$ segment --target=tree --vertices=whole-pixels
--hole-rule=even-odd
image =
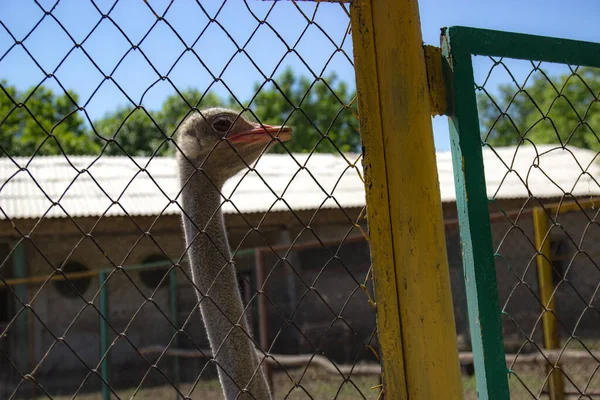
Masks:
[[[94,140],[103,148],[104,154],[113,155],[148,156],[158,150],[159,155],[167,152],[167,143],[156,122],[155,118],[152,114],[141,107],[127,107],[121,106],[114,111],[109,113],[99,120],[94,122],[93,126],[97,136]]]
[[[86,128],[77,106],[78,97],[72,91],[57,97],[50,89],[41,86],[22,94],[2,81],[0,95],[0,146],[11,155],[32,155],[39,146],[38,154],[60,154],[58,142],[67,154],[96,154],[142,156],[161,155],[172,155],[175,149],[170,140],[179,125],[193,109],[221,106],[242,110],[243,106],[231,97],[224,99],[212,92],[203,93],[196,89],[188,89],[169,96],[158,111],[149,110],[141,106],[121,106],[94,122],[90,128]],[[360,151],[360,138],[357,128],[355,94],[333,73],[323,79],[312,80],[306,77],[295,75],[291,69],[287,69],[276,79],[277,85],[271,83],[265,86],[255,85],[257,94],[250,100],[245,115],[254,114],[259,121],[265,124],[276,124],[285,123],[293,128],[294,134],[293,139],[285,144],[288,150],[294,152],[339,152]],[[286,151],[278,144],[273,150],[280,153]],[[26,107],[18,106],[22,102]]]
[[[497,146],[514,145],[524,141],[539,144],[559,143],[600,151],[600,103],[598,99],[600,92],[600,69],[580,67],[574,74],[567,74],[550,80],[544,75],[536,75],[530,84],[521,90],[514,85],[501,85],[496,96],[492,95],[494,102],[487,94],[479,94],[478,99],[483,137],[487,143]]]
[[[348,107],[355,95],[351,93],[346,83],[338,79],[337,75],[333,73],[323,79],[313,81],[305,77],[296,76],[288,67],[276,80],[279,90],[275,85],[265,86],[261,89],[259,83],[255,84],[255,90],[259,92],[252,101],[250,107],[263,124],[279,124],[283,122],[293,128],[293,139],[285,144],[286,148],[291,152],[309,152],[313,151],[334,153],[340,151],[345,152],[360,151],[360,136],[357,129],[358,123],[356,119],[357,112],[355,106]],[[276,146],[272,151],[280,153],[285,151],[282,146]]]
[[[44,86],[34,87],[22,93],[2,80],[0,84],[0,143],[2,156],[30,156],[34,154],[44,155],[68,154],[95,154],[98,149],[96,144],[91,140],[85,128],[84,121],[78,110],[78,96],[70,91],[58,96],[54,94],[52,90]]]
[[[346,107],[354,97],[345,82],[339,80],[334,73],[323,80],[312,81],[305,77],[297,77],[290,68],[283,73],[277,78],[278,88],[273,85],[261,87],[258,83],[254,86],[257,94],[250,102],[249,106],[258,120],[265,124],[279,124],[284,122],[295,130],[293,139],[285,144],[291,152],[308,152],[313,150],[320,152],[360,151],[360,137],[357,131],[356,110]],[[172,136],[179,125],[193,108],[203,109],[208,107],[223,106],[236,109],[243,108],[232,97],[224,100],[211,91],[204,95],[196,89],[188,89],[168,97],[159,112],[152,112],[140,107],[122,107],[100,119],[94,123],[99,142],[106,147],[105,153],[112,155],[151,155],[155,153],[159,155],[173,154],[174,146],[168,146],[167,138]],[[282,146],[275,146],[274,152],[285,152]]]
[[[15,142],[17,142],[17,137],[21,129],[18,109],[16,104],[18,103],[18,97],[16,88],[7,85],[5,81],[1,81],[0,84],[1,88],[0,95],[0,145],[3,150],[11,155],[16,155]]]
[[[105,154],[114,155],[147,156],[154,155],[172,155],[175,147],[169,145],[168,138],[172,137],[176,129],[193,108],[201,108],[223,106],[223,101],[215,94],[210,92],[203,96],[197,89],[189,89],[172,95],[167,98],[158,112],[153,112],[141,107],[120,107],[115,111],[109,113],[94,123],[94,128],[98,135],[96,140],[101,146],[105,146]]]

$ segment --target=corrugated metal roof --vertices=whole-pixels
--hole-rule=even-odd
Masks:
[[[0,206],[2,219],[13,218],[67,217],[101,216],[175,214],[179,212],[178,197],[179,185],[174,158],[104,157],[97,159],[86,156],[36,156],[32,161],[28,158],[0,159]],[[342,156],[329,154],[296,154],[293,159],[287,155],[267,154],[260,159],[254,171],[241,173],[227,183],[222,193],[232,201],[224,204],[224,213],[242,212],[246,213],[329,208],[341,206],[347,208],[364,206],[365,201],[363,184],[359,172],[363,170],[357,155]],[[499,198],[519,198],[528,196],[527,186],[536,197],[555,197],[568,192],[576,196],[600,195],[600,168],[592,151],[573,148],[566,150],[552,146],[522,146],[484,150],[488,196]],[[437,158],[442,201],[455,201],[454,182],[450,152],[438,152]]]
[[[517,147],[500,147],[492,149],[486,147],[483,152],[487,191],[488,197],[500,199],[521,198],[532,196],[540,198],[558,197],[569,193],[575,196],[590,196],[600,194],[600,160],[597,152],[573,147],[563,148],[553,145],[525,145]],[[437,159],[442,199],[444,202],[456,200],[451,157],[451,152],[437,153]]]

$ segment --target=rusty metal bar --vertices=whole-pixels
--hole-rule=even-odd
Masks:
[[[258,296],[258,307],[259,329],[259,344],[264,352],[268,353],[270,348],[268,326],[269,328],[268,317],[268,306],[266,294],[266,267],[264,261],[264,257],[261,249],[255,249],[255,256],[256,284]],[[269,363],[263,363],[264,371],[271,391],[274,391],[273,383],[272,368]]]

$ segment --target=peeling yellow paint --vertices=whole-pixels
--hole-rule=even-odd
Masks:
[[[430,89],[428,85],[417,0],[354,0],[351,5],[352,27],[361,135],[364,149],[365,182],[377,308],[377,320],[383,370],[383,382],[386,399],[461,399],[462,395],[454,319],[431,120]]]

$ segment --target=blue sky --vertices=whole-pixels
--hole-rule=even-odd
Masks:
[[[211,89],[224,96],[231,92],[241,100],[248,100],[254,93],[254,84],[290,66],[299,73],[310,76],[334,72],[353,86],[352,45],[347,33],[348,16],[339,4],[301,2],[296,6],[287,1],[228,0],[222,8],[220,0],[201,1],[202,8],[193,0],[177,0],[169,7],[170,1],[147,1],[157,15],[165,15],[165,20],[180,34],[179,39],[164,21],[159,22],[144,0],[95,1],[100,13],[89,0],[38,1],[43,9],[53,13],[44,17],[44,12],[33,0],[0,1],[0,32],[0,77],[23,90],[44,80],[44,84],[60,92],[57,80],[65,87],[78,93],[90,118],[94,120],[121,105],[140,103],[151,109],[158,109],[166,96],[174,93],[173,85],[180,89],[194,87],[203,90]],[[597,28],[597,19],[600,14],[600,2],[593,0],[570,1],[548,0],[512,1],[425,0],[419,2],[424,42],[438,45],[440,26],[461,25],[600,42],[600,32]],[[449,143],[445,116],[433,119],[437,150],[448,150]],[[510,71],[524,77],[530,68],[526,62],[514,62]],[[330,37],[334,44],[314,25],[310,25],[302,37],[298,39],[307,26],[306,17],[313,18]],[[476,73],[483,77],[489,68],[489,62],[475,63]],[[505,82],[509,76],[500,72],[490,81],[490,86]],[[100,15],[110,11],[109,15],[119,26],[123,33],[110,21]],[[182,41],[195,50],[202,62],[191,52],[186,52]],[[141,51],[132,51],[130,42],[140,46]],[[15,40],[23,40],[24,47],[14,46]],[[52,16],[68,31],[71,39]],[[73,40],[83,47],[74,49]],[[237,51],[242,46],[248,55]],[[168,75],[171,82],[159,78]],[[104,75],[110,75],[113,80],[106,80]],[[46,79],[44,72],[54,75]],[[259,24],[265,17],[268,24]],[[550,66],[551,72],[561,71]],[[339,46],[344,52],[334,52]],[[27,50],[39,64],[34,63]],[[91,57],[96,65],[89,60],[85,53]],[[216,16],[217,23],[209,21]],[[97,23],[97,28],[87,37]]]

